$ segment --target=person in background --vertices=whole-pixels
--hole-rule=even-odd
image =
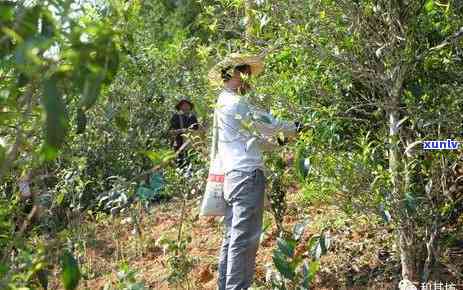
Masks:
[[[261,233],[264,204],[265,185],[266,181],[264,175],[263,151],[269,138],[276,138],[282,134],[289,137],[302,129],[299,123],[289,123],[278,120],[267,113],[256,109],[250,104],[247,94],[252,88],[247,79],[260,73],[263,69],[262,59],[258,57],[249,57],[238,54],[232,54],[216,66],[208,73],[211,83],[220,83],[223,88],[219,96],[215,109],[218,126],[218,157],[222,158],[224,173],[224,182],[223,193],[226,204],[226,208],[224,220],[225,226],[225,231],[220,254],[218,272],[218,290],[241,290],[248,289],[251,285],[255,270],[255,262]]]
[[[185,142],[184,134],[191,130],[199,130],[199,124],[196,116],[193,111],[194,109],[194,105],[191,101],[186,98],[180,98],[174,108],[178,111],[171,116],[170,125],[170,131],[173,136],[171,143],[171,146],[174,151],[179,151],[182,146]],[[178,167],[182,168],[188,164],[188,157],[187,150],[183,149],[178,155],[176,162]]]

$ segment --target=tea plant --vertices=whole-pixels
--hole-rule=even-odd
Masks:
[[[158,241],[158,244],[164,247],[164,251],[167,256],[167,262],[169,271],[169,275],[167,279],[170,285],[174,285],[179,286],[186,289],[193,289],[190,283],[189,275],[195,265],[196,259],[190,255],[187,248],[191,241],[191,236],[184,237],[180,237],[180,239],[169,239],[165,237],[161,237]]]
[[[302,239],[305,229],[308,224],[307,219],[301,223],[296,224],[293,229],[292,234],[284,238],[280,237],[277,241],[277,247],[273,253],[273,262],[277,272],[270,270],[267,273],[267,281],[274,290],[288,290],[286,289],[302,290],[309,289],[320,267],[320,257],[326,254],[330,245],[330,238],[328,234],[324,232],[317,236],[312,236],[307,243]]]
[[[29,249],[20,249],[13,258],[14,262],[9,270],[7,265],[0,264],[0,289],[12,290],[15,289],[35,289],[46,288],[48,284],[48,272],[47,268],[48,264],[45,255],[45,251],[43,247],[39,247],[36,251]]]
[[[277,228],[278,235],[284,231],[283,224],[283,220],[287,209],[286,194],[287,183],[286,180],[290,180],[287,175],[289,174],[285,171],[285,163],[282,158],[278,154],[274,154],[267,159],[267,164],[269,168],[272,173],[269,177],[269,189],[267,193],[269,198],[270,206],[270,211],[274,217]]]
[[[123,263],[120,267],[117,273],[117,277],[118,279],[114,286],[109,283],[106,284],[103,289],[106,290],[143,290],[148,289],[143,283],[138,281],[137,276],[137,270],[131,269],[127,263]]]
[[[164,251],[167,256],[167,262],[169,271],[169,275],[167,279],[170,285],[185,287],[188,289],[193,289],[189,277],[192,270],[196,262],[195,258],[191,256],[188,250],[188,246],[191,242],[192,239],[190,235],[185,235],[185,230],[187,219],[187,202],[195,192],[191,185],[193,180],[197,178],[197,172],[194,174],[190,165],[181,169],[177,169],[175,172],[176,197],[181,199],[181,205],[179,221],[177,227],[176,239],[171,239],[164,236],[160,237],[157,243],[164,248]],[[175,190],[169,186],[168,189]]]

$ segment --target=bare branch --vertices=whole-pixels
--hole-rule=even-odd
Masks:
[[[439,45],[432,47],[426,51],[421,54],[417,56],[417,61],[420,61],[430,53],[441,49],[449,45],[454,43],[458,40],[463,37],[463,27],[461,27],[457,32],[447,38],[441,43]]]
[[[463,27],[461,27],[459,31],[453,34],[453,35],[449,37],[440,44],[429,49],[429,51],[439,50],[440,49],[448,45],[462,37],[463,37]]]

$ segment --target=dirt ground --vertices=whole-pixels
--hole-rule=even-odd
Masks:
[[[289,231],[295,223],[307,217],[310,222],[303,238],[307,240],[313,235],[319,234],[322,229],[328,229],[332,238],[332,243],[329,253],[321,258],[321,268],[312,289],[396,289],[399,281],[398,255],[393,245],[393,229],[372,217],[364,216],[348,216],[334,206],[324,205],[297,207],[295,202],[290,202],[284,225]],[[142,214],[140,225],[141,235],[133,234],[134,227],[126,215],[99,223],[92,221],[97,226],[87,230],[85,238],[87,240],[85,250],[79,259],[84,277],[78,289],[101,290],[111,280],[114,284],[117,280],[116,274],[119,266],[123,260],[137,273],[137,279],[152,289],[166,290],[171,289],[187,289],[170,285],[167,281],[168,274],[167,257],[158,242],[161,236],[176,237],[179,225],[181,202],[174,200],[154,206],[148,213]],[[191,242],[188,246],[188,253],[196,259],[188,281],[193,285],[190,289],[214,290],[216,286],[218,253],[222,235],[221,218],[198,217],[198,199],[187,206],[187,221],[184,226],[184,235],[191,235]],[[272,252],[276,244],[276,227],[274,226],[264,233],[258,253],[255,280],[255,289],[265,289],[266,268],[272,263]],[[461,248],[447,254],[454,263],[453,267],[463,269],[463,252]],[[444,271],[434,279],[444,283],[448,281],[456,283],[460,277],[452,276],[450,271]],[[52,289],[58,289],[58,283],[52,283]],[[267,212],[264,219],[272,219],[271,215]]]

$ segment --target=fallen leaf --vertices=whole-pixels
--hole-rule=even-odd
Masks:
[[[213,276],[209,268],[209,264],[208,266],[206,266],[202,269],[200,271],[198,279],[198,282],[203,283],[203,284],[208,282],[212,280],[213,278]]]

